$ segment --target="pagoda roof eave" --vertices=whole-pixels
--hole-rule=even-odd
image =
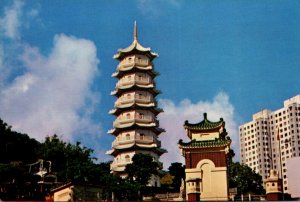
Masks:
[[[144,128],[143,126],[142,129],[145,129],[153,131],[158,137],[161,133],[167,132],[165,130],[165,129],[157,127],[150,127]],[[126,130],[130,130],[130,127],[126,128],[113,128],[107,131],[107,133],[112,135],[115,136],[121,132],[122,131],[126,129]],[[136,126],[135,124],[133,127]]]
[[[225,126],[225,123],[223,119],[221,117],[220,121],[214,122],[208,120],[207,117],[207,115],[208,114],[204,113],[204,120],[198,123],[192,124],[187,121],[185,121],[184,126],[184,128],[188,130],[201,131],[214,131],[220,129],[220,128]]]
[[[188,149],[205,148],[222,147],[230,146],[231,142],[231,140],[229,139],[217,139],[213,140],[199,141],[193,140],[187,143],[185,143],[181,141],[179,141],[178,145],[180,149]]]
[[[149,56],[150,60],[152,60],[156,57],[158,57],[158,54],[153,52],[151,52],[151,48],[146,48],[141,45],[137,40],[134,40],[131,45],[126,48],[122,49],[119,49],[117,53],[112,57],[115,59],[120,60],[127,55],[128,55],[133,52],[137,51],[142,53],[143,54],[147,54]]]
[[[121,107],[121,106],[115,108],[109,111],[109,114],[116,115],[116,116],[120,114],[125,109],[130,109],[136,106],[141,108],[144,109],[150,110],[154,115],[158,115],[160,113],[164,111],[160,108],[157,108],[154,103],[152,104],[144,105],[146,104],[131,103],[133,104],[127,104]]]
[[[150,150],[159,155],[161,155],[168,152],[167,151],[167,150],[161,148],[155,147],[148,147],[140,146],[136,144],[135,144],[131,147],[120,149],[113,149],[108,151],[110,151],[112,152],[108,154],[114,156],[115,156],[121,152],[123,152],[127,150],[129,150],[129,151],[133,149],[138,150],[138,149],[143,150],[148,150],[148,151]]]

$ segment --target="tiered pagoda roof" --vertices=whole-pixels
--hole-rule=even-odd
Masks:
[[[151,52],[151,48],[146,48],[144,47],[138,42],[137,37],[137,30],[136,21],[134,24],[134,40],[131,45],[126,48],[122,49],[118,49],[117,55],[116,53],[113,58],[118,60],[120,61],[126,56],[133,53],[140,53],[148,56],[149,59],[152,60],[156,57],[158,57],[158,54],[153,52]]]
[[[199,141],[193,140],[187,143],[182,142],[182,140],[180,140],[178,144],[179,144],[181,148],[204,148],[221,147],[230,145],[231,141],[230,139],[224,139],[218,138],[214,140],[211,140]]]
[[[225,126],[225,123],[223,119],[224,118],[220,118],[220,121],[214,122],[208,120],[207,117],[207,113],[204,113],[204,120],[198,123],[194,124],[190,123],[186,120],[184,126],[185,129],[190,130],[204,131],[220,129],[220,128]]]
[[[209,121],[207,118],[207,113],[204,113],[204,120],[198,123],[193,124],[188,122],[189,121],[185,121],[184,126],[185,130],[186,128],[187,136],[192,140],[189,142],[185,143],[180,140],[178,144],[181,149],[206,148],[219,147],[229,146],[231,143],[231,139],[228,137],[226,137],[227,133],[225,127],[225,121],[221,117],[219,121],[215,122]],[[212,139],[206,139],[202,140],[196,139],[192,139],[192,138],[193,134],[200,134],[202,133],[209,137],[209,134],[218,134],[216,138]]]

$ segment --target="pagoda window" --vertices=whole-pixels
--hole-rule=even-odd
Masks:
[[[138,79],[139,81],[143,80],[143,79],[142,75],[138,75]]]
[[[131,97],[131,94],[129,94],[131,93],[127,94],[127,99],[129,99],[130,101]]]
[[[130,140],[130,134],[126,134],[126,140]]]
[[[129,75],[128,78],[129,82],[131,79],[131,75]]]
[[[139,99],[142,99],[143,98],[143,94],[139,93],[138,96]]]
[[[144,114],[143,113],[139,113],[139,119],[144,119]]]
[[[127,155],[126,154],[125,159],[126,162],[130,162],[130,157],[131,156]]]
[[[145,136],[145,135],[141,133],[140,136],[140,140],[144,140]]]
[[[127,113],[126,115],[127,119],[130,119],[131,117],[130,113]]]

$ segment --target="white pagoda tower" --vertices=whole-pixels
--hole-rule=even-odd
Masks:
[[[158,108],[155,98],[160,92],[156,89],[154,80],[158,73],[154,71],[154,66],[152,62],[154,58],[159,56],[155,53],[151,52],[151,48],[145,48],[139,44],[137,36],[137,27],[135,21],[134,28],[134,39],[131,45],[124,49],[119,49],[113,58],[119,61],[116,72],[111,75],[118,79],[115,90],[110,94],[117,97],[117,99],[113,108],[109,113],[115,116],[116,118],[113,124],[113,128],[107,132],[114,135],[115,139],[112,144],[112,149],[106,152],[114,157],[114,159],[111,165],[111,172],[122,177],[126,176],[125,169],[126,165],[132,163],[132,157],[138,153],[142,153],[151,155],[155,161],[159,162],[159,157],[167,151],[161,148],[161,143],[158,139],[158,137],[164,130],[159,127],[159,122],[157,119],[157,115],[163,110]],[[149,183],[153,186],[160,186],[159,180],[158,176],[153,176],[151,181]]]

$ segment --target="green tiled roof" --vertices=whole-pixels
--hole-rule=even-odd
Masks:
[[[215,138],[217,139],[213,140],[199,141],[193,140],[187,143],[182,142],[182,140],[179,140],[178,144],[183,148],[199,148],[212,147],[225,146],[230,145],[231,141],[228,137],[228,139]]]
[[[220,128],[221,126],[225,125],[225,123],[223,119],[221,118],[220,117],[220,121],[216,122],[212,122],[207,119],[207,115],[208,114],[204,113],[204,120],[198,123],[194,124],[188,123],[188,121],[185,121],[184,127],[185,129],[204,130]]]

